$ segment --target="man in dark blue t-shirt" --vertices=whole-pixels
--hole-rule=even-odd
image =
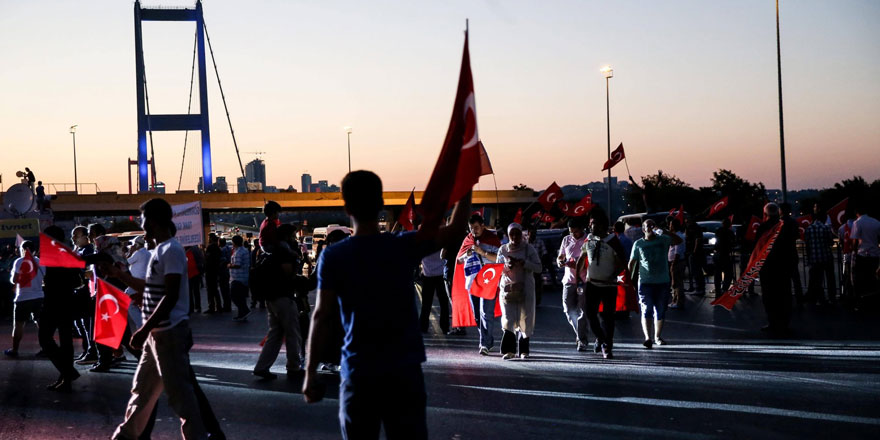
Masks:
[[[342,194],[354,231],[352,236],[324,250],[318,261],[318,296],[307,347],[306,374],[302,389],[306,401],[312,403],[321,400],[321,392],[316,380],[316,369],[320,358],[319,348],[329,345],[332,332],[330,314],[339,309],[345,334],[342,350],[339,417],[343,438],[378,438],[382,424],[388,438],[417,439],[428,438],[425,416],[426,396],[421,365],[426,359],[417,313],[413,275],[422,258],[455,241],[458,230],[464,230],[470,206],[471,194],[467,194],[455,207],[450,224],[444,227],[426,222],[418,231],[396,234],[379,233],[378,216],[383,204],[381,179],[370,171],[354,171],[342,180]]]

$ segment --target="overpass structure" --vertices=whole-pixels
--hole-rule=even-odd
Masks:
[[[148,200],[157,197],[163,198],[173,205],[201,201],[202,210],[211,213],[234,212],[253,212],[260,211],[266,201],[272,200],[278,202],[285,211],[339,210],[344,206],[341,193],[255,193],[190,193],[156,194],[149,193],[133,194],[100,193],[91,195],[62,193],[55,196],[51,201],[51,207],[56,216],[68,217],[81,216],[109,216],[134,215],[139,213],[139,206]],[[513,209],[529,205],[537,199],[533,192],[527,191],[504,190],[500,191],[473,191],[473,205]],[[388,191],[383,193],[386,209],[405,205],[410,193],[405,191]],[[415,192],[415,199],[417,204],[421,202],[422,192]]]

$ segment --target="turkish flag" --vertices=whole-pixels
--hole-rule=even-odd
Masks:
[[[566,206],[560,205],[560,207],[567,216],[572,217],[578,217],[587,215],[593,207],[591,196],[591,194],[588,194],[578,202],[574,204],[569,204]]]
[[[842,253],[847,254],[853,252],[853,242],[851,238],[851,226],[847,223],[844,227],[844,233],[842,238],[841,236],[842,245],[843,243],[843,248]]]
[[[96,301],[94,334],[96,342],[115,349],[119,348],[127,322],[130,297],[114,286],[100,278],[96,278]]]
[[[610,169],[618,163],[625,159],[625,155],[623,145],[621,142],[620,145],[616,149],[612,151],[610,157],[604,164],[602,170],[603,171]]]
[[[845,198],[840,202],[829,210],[828,214],[831,220],[832,227],[836,230],[844,223],[845,215],[848,203],[848,198]]]
[[[759,276],[762,267],[772,249],[784,222],[780,221],[769,231],[763,234],[758,240],[747,265],[740,278],[735,281],[726,292],[716,298],[711,304],[714,305],[719,305],[731,311],[737,301],[745,292],[749,287]]]
[[[83,258],[78,254],[61,243],[42,233],[40,235],[40,265],[46,267],[54,267],[75,268],[84,269],[86,264]]]
[[[37,272],[37,263],[29,250],[25,249],[21,264],[18,271],[14,274],[14,278],[13,282],[24,288],[31,287],[32,281],[36,278]]]
[[[796,219],[798,225],[800,237],[801,241],[805,239],[805,231],[807,227],[809,227],[812,222],[812,218],[811,215],[806,215]]]
[[[684,225],[684,220],[685,222],[683,203],[675,214],[675,219],[677,219],[678,220],[680,225]],[[671,210],[673,211],[670,211],[670,215],[673,215],[673,212],[675,212],[675,210]]]
[[[522,214],[523,216],[522,208],[519,208],[516,213],[513,220],[514,223],[522,224]]]
[[[708,217],[710,217],[717,213],[726,207],[727,207],[728,203],[728,196],[724,196],[722,199],[717,202],[712,206],[708,215]]]
[[[545,213],[541,216],[540,221],[542,222],[549,223],[553,223],[557,219],[549,213]]]
[[[420,211],[426,218],[426,222],[433,222],[443,217],[446,211],[470,191],[478,181],[480,176],[493,173],[487,155],[479,137],[476,116],[473,80],[469,60],[468,36],[466,31],[458,88],[451,119],[442,149],[422,198]]]
[[[414,228],[413,219],[414,221],[414,209],[415,205],[414,198],[414,192],[411,193],[405,205],[402,210],[398,219],[398,223],[407,231],[412,231]]]
[[[455,267],[453,281],[451,296],[452,306],[452,327],[473,327],[477,325],[470,295],[465,286],[466,283],[463,264],[458,263]],[[495,318],[501,316],[500,302],[496,301],[494,314]]]
[[[562,199],[563,194],[561,189],[555,181],[538,197],[538,203],[543,207],[545,211],[549,211],[556,203]]]
[[[615,311],[619,312],[639,310],[639,307],[637,293],[635,287],[631,281],[626,270],[624,270],[617,278],[617,295],[615,305]],[[602,312],[604,308],[602,302],[599,305],[599,312]]]
[[[499,284],[504,265],[503,263],[492,263],[483,265],[475,278],[470,290],[471,295],[486,299],[493,299],[497,296]]]
[[[758,230],[761,224],[761,219],[758,217],[753,215],[751,218],[747,227],[748,227],[744,237],[746,241],[754,241],[756,238]]]

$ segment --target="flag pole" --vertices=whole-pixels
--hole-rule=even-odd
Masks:
[[[494,171],[493,171],[492,175],[493,179],[493,183],[495,188],[496,202],[496,212],[497,210],[496,219],[496,230],[500,223],[500,202],[496,179]]]

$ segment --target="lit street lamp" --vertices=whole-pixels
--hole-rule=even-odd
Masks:
[[[72,134],[73,144],[73,150],[74,172],[75,191],[78,195],[78,181],[77,174],[76,151],[75,136],[77,125],[72,125],[70,128],[70,133]]]
[[[347,126],[343,128],[345,130],[347,134],[348,154],[348,168],[349,174],[351,171],[351,160],[350,143],[350,139],[352,131],[352,127],[348,126]]]
[[[610,152],[611,152],[610,145],[610,104],[609,85],[609,81],[613,76],[613,70],[609,64],[600,69],[606,80],[606,111],[607,133],[607,158],[611,159]],[[609,167],[607,179],[608,195],[608,209],[609,221],[613,222],[612,194],[611,169]]]

